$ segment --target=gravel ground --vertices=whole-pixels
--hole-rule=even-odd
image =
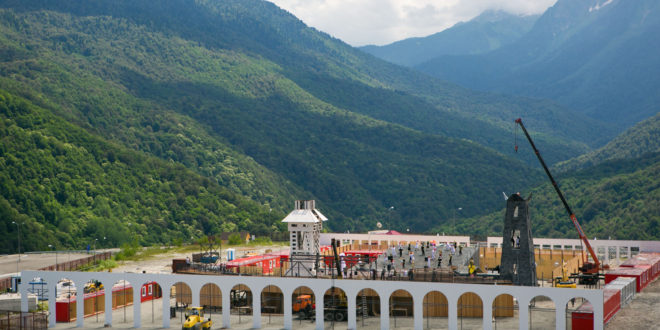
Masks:
[[[609,323],[605,327],[605,329],[619,329],[634,330],[639,329],[652,330],[656,330],[660,329],[660,279],[656,279],[640,293],[636,295],[632,302],[619,311]]]
[[[192,258],[192,253],[198,253],[201,251],[190,251],[186,252],[170,252],[156,255],[147,260],[133,261],[127,261],[121,262],[119,266],[113,269],[112,272],[128,272],[139,273],[143,272],[152,273],[171,273],[172,259],[186,258],[186,256]],[[288,247],[276,246],[240,246],[234,248],[236,251],[236,257],[239,258],[248,253],[252,253],[263,254],[268,249],[275,251],[278,249],[288,249]],[[226,251],[224,248],[221,253],[222,260],[225,260],[226,256]]]

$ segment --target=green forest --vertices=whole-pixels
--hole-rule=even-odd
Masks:
[[[92,135],[19,98],[0,91],[0,177],[0,212],[2,220],[0,231],[4,237],[16,237],[18,228],[13,222],[21,224],[23,247],[27,250],[47,249],[48,243],[60,248],[82,248],[98,239],[106,247],[115,246],[134,241],[144,245],[194,240],[206,234],[227,231],[249,230],[254,233],[264,234],[285,229],[280,222],[283,215],[227,190],[216,182],[193,172],[180,165],[127,149]],[[14,240],[6,239],[1,242],[0,250],[8,251],[16,247]]]

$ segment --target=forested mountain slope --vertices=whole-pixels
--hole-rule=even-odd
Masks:
[[[632,159],[640,157],[648,153],[660,152],[660,112],[652,117],[639,123],[614,139],[605,146],[589,153],[567,161],[556,164],[554,167],[561,171],[580,169],[599,164],[607,161],[621,159]]]
[[[560,187],[588,238],[607,238],[629,240],[657,240],[660,236],[660,153],[655,152],[638,158],[609,161],[580,171],[556,177]],[[533,189],[520,191],[525,196],[532,192],[531,210],[532,232],[534,237],[558,237],[577,238],[578,235],[559,198],[550,183]],[[456,222],[457,232],[484,235],[502,236],[505,210],[502,209],[487,216],[462,219]],[[449,227],[445,225],[435,229],[447,231]]]
[[[0,90],[0,209],[0,235],[6,239],[0,240],[0,253],[7,253],[16,249],[15,240],[17,227],[12,221],[21,224],[22,250],[47,250],[48,243],[60,248],[82,249],[98,239],[103,246],[116,246],[134,240],[144,244],[186,242],[210,232],[243,230],[263,234],[284,229],[280,222],[283,214],[229,191],[215,180],[199,175],[179,164],[159,159],[107,141],[61,119],[48,111]]]
[[[326,214],[334,218],[329,226],[337,230],[365,229],[383,217],[391,205],[396,209],[386,216],[397,229],[404,226],[421,231],[448,217],[456,198],[461,198],[468,214],[477,214],[496,204],[490,193],[514,185],[525,185],[539,178],[538,172],[487,147],[455,137],[442,129],[480,135],[473,140],[509,137],[508,131],[478,119],[475,126],[457,103],[452,111],[437,108],[430,100],[384,86],[386,81],[411,80],[421,75],[379,61],[382,70],[372,76],[367,73],[376,67],[353,64],[353,60],[368,61],[371,57],[311,29],[270,4],[259,1],[62,1],[0,2],[2,50],[0,86],[112,143],[177,163],[263,205],[287,212],[296,198],[317,198]],[[361,91],[363,98],[321,94],[331,92]],[[555,153],[557,161],[584,148],[584,144],[565,154],[566,147]],[[407,127],[403,119],[416,117],[419,127]],[[559,139],[553,139],[554,146],[568,146]],[[428,122],[442,123],[444,127],[431,127]],[[391,113],[372,114],[383,109],[391,109]],[[424,114],[436,114],[423,123]],[[378,117],[393,116],[388,122]],[[358,105],[368,99],[369,106]],[[510,170],[520,174],[511,178]]]
[[[15,98],[25,98],[48,116],[64,121],[92,137],[123,150],[172,166],[191,176],[209,180],[235,198],[279,212],[289,211],[294,199],[315,198],[331,219],[327,226],[338,231],[371,229],[378,220],[395,229],[426,230],[448,220],[458,203],[467,217],[483,214],[499,207],[500,192],[520,189],[542,180],[532,154],[521,152],[513,159],[513,119],[523,115],[550,163],[571,158],[605,142],[612,129],[580,115],[568,116],[566,110],[550,102],[473,92],[378,59],[304,25],[298,19],[267,2],[254,0],[161,0],[30,1],[0,0],[0,87]],[[24,213],[41,223],[44,205],[3,195],[8,204],[20,214],[22,205],[37,205],[34,213]],[[57,213],[52,222],[83,221],[79,214]],[[224,230],[223,218],[206,227],[195,227],[207,234]],[[10,185],[29,188],[27,178],[20,177]],[[179,212],[198,212],[195,204],[185,204]],[[117,226],[126,226],[126,218],[114,217]],[[168,206],[157,205],[160,212],[172,212]],[[267,220],[260,229],[272,227]]]

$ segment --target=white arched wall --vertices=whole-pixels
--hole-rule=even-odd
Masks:
[[[414,320],[415,329],[423,329],[423,298],[429,291],[439,291],[447,297],[449,312],[448,323],[450,329],[458,329],[457,306],[458,299],[463,293],[472,292],[480,296],[484,306],[483,329],[491,329],[492,309],[485,306],[491,306],[494,299],[501,294],[509,294],[519,301],[519,329],[526,329],[528,322],[528,310],[522,306],[527,306],[534,297],[542,295],[551,298],[556,306],[565,306],[571,298],[582,297],[589,300],[594,307],[594,329],[603,330],[603,292],[598,290],[508,286],[428,282],[419,282],[397,281],[395,287],[391,281],[353,280],[330,280],[326,279],[263,277],[163,274],[117,273],[28,271],[23,271],[22,276],[26,278],[42,277],[48,284],[49,292],[55,292],[56,283],[63,277],[74,281],[80,297],[86,282],[93,278],[111,285],[122,279],[136,286],[149,281],[157,282],[162,287],[163,327],[169,328],[169,308],[170,288],[177,282],[186,283],[192,290],[193,304],[199,305],[202,286],[207,283],[216,284],[221,290],[223,306],[230,306],[230,290],[236,285],[241,284],[247,286],[253,294],[253,328],[261,328],[261,297],[260,293],[268,284],[278,286],[282,291],[284,299],[284,325],[286,329],[292,329],[292,295],[295,289],[301,286],[306,286],[313,290],[318,306],[323,306],[324,293],[334,285],[346,292],[349,310],[354,310],[356,305],[356,297],[360,290],[367,288],[375,290],[381,298],[381,329],[389,329],[389,299],[383,299],[399,289],[408,291],[413,296]],[[139,328],[141,324],[140,313],[140,290],[134,288],[134,327]],[[556,308],[557,329],[565,329],[565,308]],[[27,285],[21,285],[21,311],[28,312]],[[112,312],[111,295],[106,295],[106,324],[112,325]],[[316,308],[316,329],[324,329],[323,308]],[[222,327],[231,327],[229,308],[223,308]],[[348,329],[356,329],[356,313],[348,313]],[[49,313],[49,327],[55,327],[55,313]],[[49,310],[55,310],[55,299],[49,299]],[[77,318],[77,327],[84,327],[84,318]],[[78,315],[82,315],[83,304],[78,304]]]

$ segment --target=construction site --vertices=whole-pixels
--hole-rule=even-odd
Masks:
[[[289,329],[294,328],[437,329],[602,329],[617,323],[617,316],[640,310],[635,304],[638,297],[660,303],[657,278],[660,274],[660,241],[589,240],[519,118],[517,123],[526,135],[576,230],[577,239],[534,238],[529,206],[532,197],[514,193],[507,197],[501,235],[476,242],[465,236],[404,234],[383,228],[366,233],[323,233],[324,223],[329,220],[317,209],[315,200],[296,200],[292,211],[282,220],[289,232],[288,248],[265,247],[250,251],[233,248],[221,249],[220,237],[210,236],[199,252],[159,260],[155,269],[143,264],[103,273],[38,270],[23,272],[24,283],[14,289],[20,293],[20,310],[29,311],[29,294],[35,294],[26,283],[41,283],[41,298],[48,303],[48,326],[59,328],[82,327],[157,328],[180,327],[184,329],[239,328]],[[13,318],[8,314],[6,321],[0,319],[0,329],[28,324],[27,320]],[[637,318],[637,322],[655,322],[647,316]],[[627,328],[636,328],[635,320],[627,322]]]

